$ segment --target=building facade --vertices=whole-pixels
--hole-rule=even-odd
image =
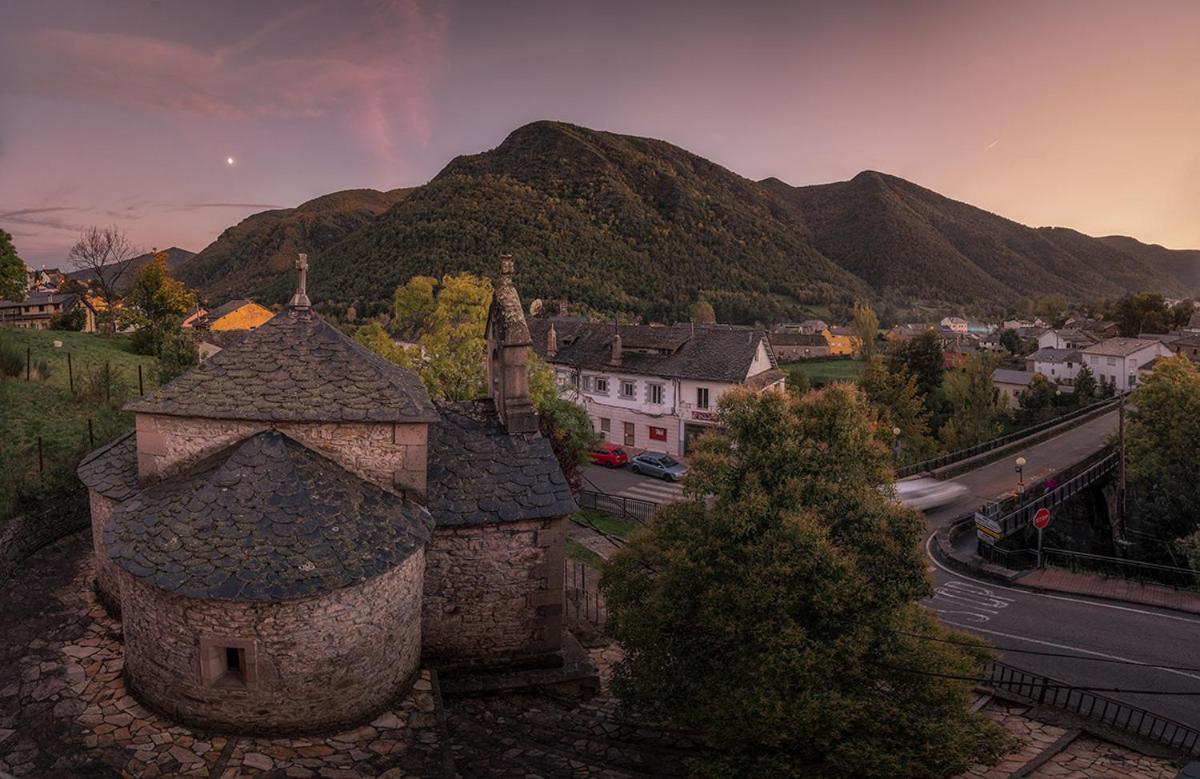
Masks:
[[[1158,341],[1117,337],[1107,339],[1082,350],[1083,359],[1098,381],[1102,379],[1106,382],[1114,385],[1117,391],[1124,392],[1133,388],[1138,380],[1139,370],[1158,358],[1171,356],[1172,350]]]

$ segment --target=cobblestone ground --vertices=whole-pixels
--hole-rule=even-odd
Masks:
[[[424,673],[408,697],[368,725],[320,738],[249,738],[207,733],[180,726],[151,712],[126,693],[123,679],[120,622],[110,619],[89,589],[92,576],[87,534],[81,532],[38,553],[0,593],[0,771],[19,777],[195,776],[228,778],[264,774],[276,777],[423,777],[440,775],[442,755],[430,675]]]

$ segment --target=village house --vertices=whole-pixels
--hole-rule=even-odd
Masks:
[[[1200,334],[1182,336],[1171,344],[1176,353],[1187,357],[1194,362],[1200,363]]]
[[[270,310],[250,300],[239,299],[228,302],[211,310],[200,307],[187,315],[182,324],[185,329],[206,330],[215,332],[252,330],[264,324],[275,315]]]
[[[1026,370],[1035,373],[1040,373],[1056,384],[1072,386],[1076,376],[1082,366],[1081,354],[1078,350],[1044,347],[1026,357]]]
[[[434,405],[415,374],[364,349],[315,314],[305,291],[306,262],[299,262],[299,287],[288,308],[190,372],[125,406],[136,418],[135,432],[85,457],[77,472],[89,492],[98,593],[121,615],[126,685],[142,702],[184,723],[224,731],[261,733],[330,729],[361,723],[410,687],[423,665],[458,673],[520,668],[563,669],[563,554],[567,518],[577,507],[528,397],[527,354],[531,339],[512,280],[512,260],[504,257],[487,320],[488,398]]]
[[[1018,408],[1020,393],[1027,389],[1032,382],[1035,373],[1031,371],[1026,371],[998,368],[993,371],[992,378],[993,385],[1008,404],[1010,408]]]
[[[1083,359],[1098,381],[1102,379],[1114,385],[1119,392],[1129,391],[1137,382],[1140,369],[1159,357],[1166,357],[1172,354],[1171,349],[1157,341],[1117,337],[1107,339],[1082,350]]]
[[[82,305],[77,295],[35,291],[29,294],[21,301],[0,300],[0,326],[30,329],[47,330],[51,328],[53,318]],[[84,305],[85,317],[84,332],[95,332],[95,320],[94,313]]]
[[[773,333],[771,337],[771,343],[777,359],[783,362],[788,362],[811,359],[831,357],[831,350],[829,341],[822,334],[809,334],[788,331]]]
[[[905,324],[898,324],[889,329],[885,336],[886,340],[890,342],[895,342],[911,340],[919,336],[928,331],[937,329],[934,325],[921,323],[907,323]]]
[[[1182,329],[1182,333],[1189,335],[1200,335],[1200,310],[1193,312],[1187,324]]]
[[[682,324],[670,326],[621,325],[552,319],[534,320],[531,328],[534,352],[553,367],[563,396],[583,406],[603,440],[632,448],[653,450],[674,455],[685,454],[696,437],[715,424],[719,398],[736,386],[748,386],[761,391],[784,390],[785,375],[777,366],[771,343],[763,331],[746,327]]]
[[[942,319],[939,324],[943,328],[951,332],[965,334],[969,332],[969,326],[967,320],[961,317],[949,316]]]
[[[1096,343],[1101,339],[1088,332],[1072,328],[1059,328],[1041,333],[1037,338],[1038,348],[1070,349],[1075,350],[1083,349]]]
[[[851,328],[844,326],[830,326],[825,332],[829,347],[829,356],[853,356],[861,349],[861,339],[855,334]],[[774,346],[774,338],[771,345]]]

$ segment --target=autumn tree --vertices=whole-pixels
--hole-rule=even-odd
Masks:
[[[122,230],[114,225],[104,228],[93,226],[83,230],[79,238],[69,251],[68,257],[74,269],[88,272],[90,285],[96,289],[106,305],[100,317],[105,326],[112,328],[115,314],[115,305],[120,296],[121,282],[129,270],[129,262],[138,252]]]
[[[721,432],[704,437],[697,446],[682,501],[665,506],[610,559],[602,578],[613,633],[626,652],[614,669],[613,687],[626,706],[645,715],[701,729],[717,748],[697,770],[712,776],[806,776],[851,777],[946,776],[995,759],[1007,744],[995,724],[969,709],[971,682],[954,679],[977,677],[981,652],[942,642],[952,635],[918,602],[932,593],[921,545],[923,518],[891,499],[892,458],[872,427],[870,409],[852,385],[836,385],[801,396],[735,390],[720,398]]]
[[[164,339],[169,332],[179,330],[183,318],[196,304],[195,295],[181,282],[172,277],[166,266],[168,255],[164,252],[159,252],[146,264],[137,270],[126,291],[126,322],[137,328],[133,341],[134,350],[143,354],[161,355]]]
[[[865,360],[871,360],[875,355],[877,348],[877,342],[879,326],[879,319],[870,306],[860,301],[855,301],[851,328],[859,344],[859,354]]]
[[[1023,426],[1034,425],[1053,417],[1056,405],[1060,402],[1061,392],[1058,387],[1043,374],[1035,373],[1032,378],[1029,385],[1018,393],[1019,423]]]
[[[949,373],[946,384],[946,399],[951,410],[950,417],[940,431],[941,439],[948,449],[957,450],[973,446],[995,437],[1002,432],[1005,419],[1009,412],[1007,404],[994,385],[992,378],[995,363],[993,359],[977,355],[968,359],[961,369]]]
[[[893,430],[897,428],[901,431],[896,439],[900,447],[900,458],[902,462],[915,462],[926,459],[934,455],[938,447],[930,432],[929,421],[929,412],[912,375],[891,371],[877,354],[869,360],[859,381],[860,388],[877,415],[879,433],[885,441],[892,442]]]
[[[932,408],[941,386],[945,371],[945,359],[941,340],[936,332],[929,330],[909,340],[900,342],[893,347],[888,357],[888,367],[895,372],[911,374],[916,380],[918,389],[925,399],[928,406]]]
[[[425,276],[414,276],[396,289],[393,299],[394,317],[392,323],[394,331],[403,338],[414,340],[432,325],[432,320],[437,307],[435,292],[438,282],[436,278]]]
[[[716,323],[716,316],[712,305],[707,300],[701,299],[691,305],[689,312],[689,316],[691,321],[698,324],[712,324]]]
[[[24,299],[27,286],[27,276],[24,262],[20,259],[12,242],[12,235],[0,229],[0,300],[7,300],[20,301]]]

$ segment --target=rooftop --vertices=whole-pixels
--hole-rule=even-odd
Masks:
[[[141,489],[138,480],[136,433],[132,431],[117,440],[90,453],[78,464],[77,473],[81,482],[87,487],[112,500],[121,501],[137,493]]]
[[[1158,341],[1133,338],[1116,337],[1106,339],[1082,350],[1086,354],[1125,357],[1147,348],[1158,346]]]
[[[162,589],[187,597],[252,602],[307,598],[359,583],[396,567],[429,539],[431,520],[426,509],[367,482],[277,431],[267,431],[243,440],[196,465],[187,472],[143,490],[116,509],[105,528],[104,542],[111,558],[121,569]]]
[[[253,301],[246,299],[235,299],[227,302],[213,309],[207,311],[204,316],[207,321],[216,321],[222,317],[234,312],[244,306],[252,304]]]
[[[998,368],[993,371],[992,377],[994,382],[1005,384],[1020,385],[1029,385],[1032,381],[1035,373],[1027,371],[1015,370]]]
[[[1048,347],[1044,347],[1031,354],[1028,358],[1038,362],[1052,362],[1056,363],[1071,362],[1076,362],[1080,361],[1080,354],[1079,350]]]
[[[170,383],[125,405],[127,411],[180,416],[250,420],[328,422],[437,422],[438,415],[415,373],[376,355],[350,339],[308,309],[293,309],[284,311]]]

